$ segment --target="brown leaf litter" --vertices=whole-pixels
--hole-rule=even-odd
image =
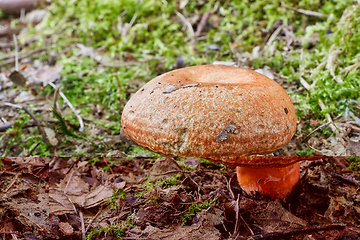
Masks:
[[[165,158],[131,158],[121,157],[92,159],[88,158],[2,158],[4,166],[0,173],[0,238],[11,239],[14,235],[19,239],[80,239],[97,229],[109,230],[106,239],[250,239],[360,239],[360,174],[347,169],[349,163],[342,157],[324,157],[319,160],[301,162],[301,180],[290,196],[282,200],[272,200],[259,194],[252,198],[242,191],[236,180],[235,169],[205,162],[196,158],[181,159]],[[207,205],[189,214],[190,206],[200,206],[213,200],[215,205]],[[104,232],[94,236],[90,239],[105,239]],[[48,175],[48,165],[50,161],[50,171]],[[117,235],[113,229],[119,229]]]

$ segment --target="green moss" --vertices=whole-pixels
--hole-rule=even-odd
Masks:
[[[111,198],[105,202],[103,203],[106,205],[110,204],[111,208],[117,208],[118,206],[118,201],[120,201],[124,199],[126,197],[127,193],[127,192],[122,189],[116,190],[115,188],[113,191],[113,194]]]
[[[360,7],[355,4],[347,8],[340,21],[330,15],[326,21],[307,28],[306,36],[311,36],[314,31],[320,32],[320,42],[313,51],[306,53],[302,63],[307,72],[303,77],[312,85],[309,91],[305,93],[307,103],[310,107],[303,108],[300,105],[298,109],[306,115],[310,110],[321,116],[328,114],[337,115],[345,112],[348,107],[354,112],[360,112],[353,105],[354,100],[359,100],[360,96],[359,90],[360,86],[360,81],[358,77],[359,69],[353,68],[351,71],[349,67],[355,64],[357,55],[360,49],[358,42],[360,41],[360,33],[352,31],[360,26]],[[326,36],[325,31],[331,27],[333,34]],[[326,109],[321,109],[319,105],[319,98],[324,104]],[[329,61],[329,55],[333,57]],[[342,5],[336,7],[342,8]]]
[[[148,181],[146,181],[140,186],[145,190],[137,192],[133,195],[136,197],[141,197],[145,195],[147,193],[148,193],[152,192],[155,188],[153,183],[147,180]]]
[[[296,154],[299,156],[313,156],[313,151],[315,150],[311,150],[307,148],[302,149],[301,151],[297,151]]]
[[[359,87],[360,89],[359,70],[346,68],[357,63],[357,55],[360,51],[360,32],[353,29],[360,29],[360,14],[359,5],[350,0],[338,1],[304,0],[293,1],[287,0],[264,0],[206,1],[202,3],[190,0],[181,12],[176,1],[152,0],[148,1],[124,0],[114,1],[106,0],[84,1],[64,0],[53,2],[49,7],[49,13],[36,29],[29,27],[29,33],[42,37],[32,44],[31,48],[46,47],[61,55],[61,59],[56,63],[63,64],[61,89],[82,116],[89,119],[97,125],[106,127],[114,134],[119,134],[121,127],[121,111],[132,93],[128,91],[128,82],[134,80],[147,81],[164,72],[174,69],[177,56],[181,56],[188,65],[197,65],[210,63],[215,60],[232,61],[237,60],[237,52],[251,52],[256,45],[266,50],[265,44],[274,30],[276,21],[281,20],[283,26],[292,28],[296,36],[305,35],[302,42],[302,59],[297,45],[291,52],[286,50],[287,41],[278,37],[274,43],[276,50],[273,57],[267,53],[251,63],[253,68],[268,66],[299,86],[300,90],[290,94],[295,102],[297,115],[306,119],[310,117],[323,118],[328,114],[335,116],[349,110],[357,116],[360,110],[354,101],[360,101]],[[180,12],[188,19],[206,12],[212,11],[216,27],[212,28],[193,44],[187,28],[175,11]],[[117,67],[109,67],[80,50],[77,44],[82,44],[101,57],[125,64]],[[323,63],[335,51],[340,51],[336,58],[340,60],[333,73]],[[314,17],[298,13],[296,9],[308,10],[324,14],[324,17]],[[36,151],[40,154],[47,155],[51,146],[40,144]],[[309,90],[300,87],[300,65],[302,70],[301,77],[312,86]],[[77,125],[78,119],[71,113],[61,118]],[[59,132],[77,138],[71,128],[68,133],[63,127],[59,126]],[[309,39],[315,32],[319,34],[319,42],[310,44]],[[46,87],[40,95],[44,96],[53,95],[53,89]],[[10,140],[5,152],[20,139],[16,136]],[[216,44],[221,47],[219,51],[208,50],[209,44]],[[88,140],[100,142],[101,138],[87,136]],[[30,149],[36,142],[28,140],[26,149]],[[46,62],[49,58],[46,53],[39,57]],[[98,115],[94,113],[95,106],[102,110]],[[326,107],[322,110],[319,105],[319,98]],[[340,21],[345,9],[349,14]],[[336,82],[333,75],[340,78],[342,82]],[[104,148],[101,146],[95,150],[100,153]],[[196,31],[196,21],[192,26]],[[50,35],[52,41],[48,47]],[[64,103],[60,97],[59,103]]]
[[[94,166],[101,161],[100,160],[98,157],[91,157],[89,158],[82,158],[81,160],[85,161],[89,161],[87,162],[92,165],[93,166]]]
[[[173,186],[179,185],[181,181],[180,180],[180,179],[182,175],[179,173],[180,174],[176,174],[168,178],[165,178],[161,180],[155,182],[155,185],[157,185],[165,189],[165,188],[169,188]]]
[[[360,169],[360,157],[352,156],[354,157],[348,157],[344,158],[350,163],[350,166],[346,169],[348,170],[358,172]]]
[[[204,165],[206,166],[204,167],[213,166],[220,167],[224,167],[224,165],[219,163],[213,162],[206,159],[200,158],[200,163]]]
[[[135,145],[134,145],[132,146],[131,146],[129,151],[127,153],[128,155],[133,157],[141,153],[148,153],[152,154],[149,156],[154,157],[162,157],[161,155],[150,151],[143,148],[139,146]]]
[[[181,216],[182,223],[185,225],[187,221],[191,219],[194,215],[195,216],[197,212],[199,212],[204,209],[208,209],[212,207],[216,204],[217,198],[215,198],[208,201],[207,201],[203,203],[196,204],[196,203],[191,205],[186,213]]]
[[[109,234],[113,234],[115,236],[120,240],[124,235],[125,231],[127,228],[127,226],[123,226],[120,224],[115,224],[111,226],[103,228],[97,229],[92,230],[85,238],[85,240],[98,239],[102,233],[105,237]]]
[[[0,156],[0,169],[1,171],[4,166],[4,163],[2,161]]]

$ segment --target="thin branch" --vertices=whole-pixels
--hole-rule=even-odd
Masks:
[[[235,207],[236,218],[234,230],[233,235],[236,235],[237,231],[238,233],[239,224],[238,226],[239,214],[239,194],[238,194]]]
[[[300,60],[299,72],[301,73],[299,73],[300,83],[306,88],[304,89],[309,90],[310,88],[310,86],[305,79],[304,80],[302,76],[303,74],[303,67],[302,63],[303,57],[303,49],[301,49]]]
[[[192,26],[190,22],[186,17],[176,10],[175,11],[176,15],[178,16],[183,23],[183,24],[187,26],[187,33],[190,40],[190,44],[193,45],[195,44],[195,33]]]
[[[40,49],[35,49],[31,51],[26,52],[18,54],[18,60],[28,57],[38,52],[40,52],[46,50],[46,48],[38,48]],[[13,63],[15,59],[15,56],[6,56],[8,57],[1,58],[0,61],[3,61],[0,64],[0,66],[2,66]],[[5,59],[9,59],[7,60]]]
[[[83,132],[84,128],[84,124],[82,119],[80,115],[79,115],[77,111],[71,103],[61,91],[59,89],[59,93],[60,95],[67,104],[71,109],[74,113],[76,117],[77,117],[80,125],[79,131],[82,132]],[[56,91],[57,89],[57,88],[53,83],[49,82],[48,84],[54,88]]]
[[[83,214],[82,210],[79,210],[79,216],[81,221],[81,225],[82,239],[84,240],[86,236],[85,231],[84,217]]]
[[[13,34],[13,38],[15,49],[15,70],[18,71],[18,50],[17,39],[15,34]]]
[[[285,24],[283,24],[279,26],[273,33],[267,42],[266,45],[267,46],[271,45],[273,41],[274,41],[281,31],[283,29],[284,25]]]
[[[4,105],[20,109],[24,110],[33,120],[35,124],[39,129],[41,133],[43,138],[43,142],[46,142],[47,139],[46,134],[41,124],[36,116],[27,108],[20,105],[9,103],[4,103]]]
[[[7,188],[4,190],[4,193],[6,193],[14,184],[21,173],[17,173],[19,174],[16,174],[14,178]]]
[[[293,229],[268,233],[252,236],[247,239],[255,240],[272,239],[276,239],[288,236],[297,236],[302,233],[307,233],[323,231],[339,229],[343,229],[347,226],[344,224],[329,224],[325,225],[317,226],[306,227],[299,229]]]
[[[196,37],[200,36],[200,35],[206,24],[210,15],[210,14],[209,10],[208,12],[206,12],[203,14],[201,19],[197,27],[195,35]]]

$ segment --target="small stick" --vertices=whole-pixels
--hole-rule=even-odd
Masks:
[[[229,190],[230,194],[231,192],[232,199],[236,199],[235,198],[234,194],[231,188],[231,187],[230,183],[232,179],[230,176],[229,181],[227,181],[227,186]]]
[[[334,132],[336,131],[336,128],[331,117],[329,113],[325,113],[327,114],[325,116],[327,120],[330,124],[330,127],[333,133]],[[320,110],[324,110],[325,109],[325,105],[321,99],[319,98],[318,100],[320,108],[322,109]]]
[[[233,235],[235,235],[237,233],[239,226],[238,227],[239,213],[239,193],[237,197],[235,209],[236,217],[235,225]]]
[[[108,166],[110,171],[112,175],[113,173],[114,175],[114,173],[112,169],[109,165],[108,162],[104,156],[103,159],[103,160],[107,166],[107,168]]]
[[[301,141],[302,142],[304,142],[308,140],[312,134],[313,134],[319,130],[324,128],[328,126],[331,122],[326,122],[328,123],[323,124],[312,131],[304,137]]]
[[[211,12],[207,12],[203,14],[201,19],[197,27],[195,35],[196,37],[200,36],[200,35],[208,20],[210,13]]]
[[[18,240],[17,236],[15,235],[17,234],[11,233],[11,235],[14,240]],[[4,235],[5,237],[5,234]]]
[[[57,112],[57,105],[58,97],[60,92],[60,88],[58,86],[55,91],[53,103],[53,110],[54,108]]]
[[[253,236],[247,239],[257,240],[268,239],[280,238],[281,237],[298,235],[301,233],[307,233],[323,231],[330,230],[341,229],[346,227],[346,225],[342,224],[326,224],[328,225],[315,226],[311,227],[307,227],[299,229],[293,229],[282,231],[280,233],[280,231],[258,235]]]
[[[67,104],[71,109],[74,113],[76,117],[77,117],[80,125],[79,131],[82,132],[83,132],[84,128],[84,124],[82,119],[80,115],[77,112],[77,111],[71,103],[61,91],[60,89],[59,92],[60,95]],[[49,82],[48,84],[54,88],[56,91],[57,89],[57,88],[53,83]]]
[[[303,54],[303,49],[301,49],[300,60],[300,64],[299,68],[300,78],[299,76],[300,80],[300,83],[304,86],[306,90],[309,90],[310,88],[310,86],[305,79],[304,80],[302,76],[303,70],[302,66]]]
[[[18,71],[18,50],[17,39],[15,34],[13,34],[13,38],[15,49],[15,70]]]
[[[279,26],[273,33],[270,37],[266,44],[267,46],[271,45],[273,41],[274,41],[281,31],[283,29],[284,25],[283,24]]]
[[[41,133],[43,138],[43,142],[46,142],[47,139],[46,134],[40,123],[35,115],[27,108],[20,105],[9,103],[4,103],[4,105],[20,109],[24,110],[34,121],[35,124],[39,129]]]
[[[4,191],[5,194],[12,186],[12,184],[13,186],[15,182],[21,173],[17,173],[19,174],[16,174],[14,178],[10,184]]]
[[[294,11],[308,16],[324,18],[329,16],[327,15],[313,11],[310,10],[300,9],[295,8],[285,5],[286,4],[282,2],[285,6],[285,8],[289,9]]]
[[[83,215],[82,210],[79,210],[79,215],[81,222],[82,239],[84,240],[86,236],[85,235],[85,228],[84,219]]]
[[[86,234],[86,233],[89,229],[90,228],[93,221],[99,216],[102,211],[103,206],[102,204],[99,210],[93,218],[89,221],[88,225],[85,230],[84,234]]]
[[[254,234],[254,232],[253,231],[248,224],[243,218],[240,214],[240,217],[246,226],[249,231],[250,231],[253,236]]]
[[[41,141],[37,143],[29,152],[30,156],[32,152],[40,145]]]
[[[193,29],[191,24],[188,19],[184,18],[186,17],[181,14],[181,13],[176,10],[175,11],[176,15],[180,18],[184,25],[185,24],[187,27],[188,31],[187,31],[189,39],[190,39],[190,42],[193,46],[195,43],[195,33]]]
[[[69,186],[72,181],[72,179],[73,179],[75,175],[75,171],[74,170],[71,174],[71,175],[65,187],[64,192],[65,196],[67,194],[67,190]]]
[[[24,54],[19,54],[18,59],[18,60],[21,59],[25,58],[34,54],[35,53],[40,52],[44,50],[46,50],[46,48],[38,48],[40,49],[35,49],[31,51],[23,53]],[[14,56],[7,56],[9,57],[0,58],[0,61],[6,60],[7,61],[5,61],[0,63],[0,67],[5,65],[13,63],[14,59]],[[5,59],[9,59],[7,60]]]

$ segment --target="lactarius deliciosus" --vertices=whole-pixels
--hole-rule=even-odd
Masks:
[[[199,157],[227,165],[237,166],[238,179],[242,189],[249,193],[256,191],[274,198],[283,198],[291,191],[299,179],[300,171],[299,164],[291,158],[244,157],[255,155],[271,153],[285,146],[292,138],[296,129],[296,115],[292,101],[284,89],[273,80],[252,70],[222,65],[202,65],[175,70],[159,76],[150,81],[137,91],[127,103],[123,111],[121,123],[123,130],[127,136],[141,146],[152,151],[165,156],[184,157]]]

